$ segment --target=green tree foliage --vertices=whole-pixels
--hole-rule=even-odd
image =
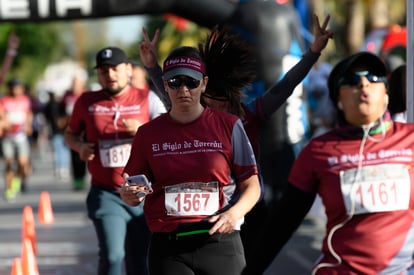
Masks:
[[[0,28],[0,48],[3,52],[0,56],[3,55],[7,48],[7,42],[8,34],[13,30],[20,38],[20,46],[18,50],[18,54],[13,63],[11,70],[6,78],[17,77],[31,86],[36,82],[43,72],[45,67],[50,63],[59,59],[62,54],[65,54],[65,47],[60,37],[61,24],[52,22],[50,23],[41,23],[3,24]]]
[[[323,54],[331,56],[335,60],[340,59],[344,56],[358,51],[367,34],[373,30],[379,28],[383,28],[393,24],[405,25],[406,15],[406,0],[347,0],[343,1],[331,0],[314,0],[312,3],[313,12],[317,14],[321,18],[328,14],[331,16],[330,24],[330,28],[334,33],[334,43],[330,43]]]
[[[179,29],[176,22],[172,20],[166,20],[165,16],[152,16],[146,21],[145,26],[151,38],[152,38],[157,28],[161,30],[158,46],[158,58],[160,65],[171,50],[177,47],[185,45],[188,46],[193,46],[197,47],[199,42],[205,40],[210,29],[199,26],[193,22],[187,21],[183,29]],[[139,41],[130,46],[127,50],[128,55],[131,57],[139,60],[139,43],[143,38],[141,37]]]

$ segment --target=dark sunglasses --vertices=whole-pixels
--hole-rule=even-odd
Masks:
[[[198,87],[199,87],[201,81],[190,77],[176,77],[167,80],[167,85],[172,89],[177,89],[184,85],[189,89],[194,89]]]
[[[341,78],[338,82],[338,87],[344,85],[346,85],[355,86],[359,84],[361,80],[361,77],[366,77],[369,82],[374,83],[378,83],[382,82],[386,84],[387,80],[386,76],[378,76],[368,71],[360,71],[358,72],[353,72]]]

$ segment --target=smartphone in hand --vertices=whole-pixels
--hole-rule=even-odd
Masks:
[[[148,180],[146,176],[144,174],[141,174],[132,176],[126,178],[126,182],[130,185],[136,185],[145,186],[148,188],[148,192],[150,193],[154,192],[153,191],[151,184]],[[141,192],[140,192],[136,195],[139,196],[144,196],[146,195],[144,191],[143,193],[145,194],[140,194]]]

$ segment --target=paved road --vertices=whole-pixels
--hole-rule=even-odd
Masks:
[[[36,222],[36,244],[38,253],[36,258],[40,275],[92,275],[96,274],[97,244],[92,225],[86,216],[85,205],[86,191],[72,191],[69,181],[58,181],[54,178],[52,166],[52,159],[49,148],[45,146],[33,162],[34,172],[29,179],[27,193],[20,195],[13,204],[0,199],[0,274],[10,274],[13,259],[20,256],[22,247],[21,236],[22,212],[24,205],[32,206]],[[265,275],[281,274],[298,275],[309,274],[312,263],[318,256],[318,252],[322,230],[311,223],[305,222],[284,249],[268,270]],[[44,225],[39,223],[37,217],[40,195],[41,191],[48,191],[51,199],[55,221],[52,225]],[[0,160],[0,171],[3,172],[3,164]],[[5,182],[0,179],[1,187]]]
[[[10,274],[13,258],[21,256],[22,244],[21,237],[22,213],[23,207],[27,205],[32,207],[35,218],[36,243],[38,254],[36,258],[40,275],[96,274],[96,256],[97,246],[93,228],[85,213],[85,205],[86,191],[72,191],[69,181],[59,181],[54,178],[52,166],[52,159],[49,149],[45,147],[38,157],[34,158],[33,165],[34,172],[28,180],[27,192],[17,197],[15,202],[9,203],[0,198],[0,274]],[[40,223],[37,217],[41,191],[49,191],[55,220],[53,224],[45,225]],[[0,170],[3,176],[3,162],[0,162]],[[4,180],[0,179],[3,191]]]

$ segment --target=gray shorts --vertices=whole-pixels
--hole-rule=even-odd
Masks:
[[[3,137],[1,141],[2,143],[2,150],[4,157],[4,158],[9,159],[16,157],[29,157],[30,155],[30,145],[27,136],[20,136],[18,137]]]

